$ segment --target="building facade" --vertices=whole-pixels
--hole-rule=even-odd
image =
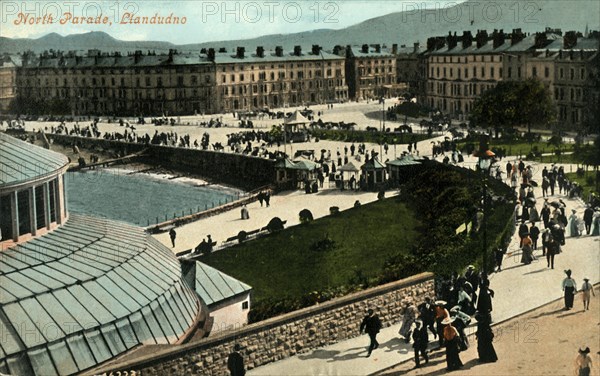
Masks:
[[[349,97],[354,100],[378,99],[382,97],[388,97],[397,95],[400,90],[404,86],[397,83],[396,57],[389,49],[382,48],[380,44],[371,45],[365,44],[360,47],[354,46],[348,46],[344,49],[338,46],[334,49],[334,53],[344,54],[346,58],[346,77],[348,85]]]
[[[16,96],[17,90],[17,67],[10,57],[6,56],[4,57],[0,57],[0,115],[8,110],[11,103]]]
[[[199,54],[180,54],[172,49],[168,55],[144,54],[140,51],[124,56],[118,53],[110,54],[91,49],[84,57],[72,53],[48,52],[38,56],[27,54],[23,56],[23,64],[17,71],[18,103],[25,113],[36,109],[42,114],[52,113],[67,115],[109,115],[164,116],[254,110],[270,107],[293,106],[347,100],[348,92],[345,82],[344,58],[321,51],[320,47],[314,45],[312,51],[304,54],[299,46],[291,53],[285,53],[279,46],[274,53],[258,47],[256,53],[246,55],[244,47],[239,47],[235,54],[209,49]]]
[[[597,33],[587,38],[575,32],[568,32],[563,36],[560,30],[548,29],[543,32],[526,35],[519,29],[515,29],[509,35],[500,30],[495,30],[490,35],[484,30],[479,30],[474,38],[468,30],[460,36],[450,34],[445,37],[429,38],[427,50],[422,56],[425,73],[425,89],[420,98],[421,102],[426,104],[430,107],[452,115],[461,120],[466,120],[475,102],[483,92],[494,87],[501,81],[520,80],[531,78],[539,79],[551,92],[557,107],[557,123],[571,129],[590,124],[595,117],[593,110],[598,107],[598,49],[599,39]]]
[[[339,56],[322,51],[321,46],[313,45],[311,51],[304,52],[300,46],[296,46],[292,52],[284,52],[283,48],[276,47],[275,51],[266,51],[260,45],[254,53],[248,53],[244,47],[238,47],[235,53],[208,51],[210,57],[214,56],[218,104],[217,108],[219,112],[225,112],[305,105],[343,101],[348,99],[348,89],[345,76],[344,58]]]

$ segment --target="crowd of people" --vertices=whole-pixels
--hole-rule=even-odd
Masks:
[[[416,306],[408,301],[403,303],[402,312],[402,323],[398,333],[402,336],[406,343],[413,342],[415,368],[421,367],[421,358],[427,364],[429,360],[429,331],[439,345],[431,351],[445,349],[447,368],[450,372],[464,366],[459,354],[470,347],[467,334],[465,330],[470,324],[473,318],[477,321],[477,329],[476,336],[477,340],[478,358],[480,362],[495,362],[498,358],[493,345],[494,334],[491,328],[492,299],[495,293],[489,287],[489,280],[486,274],[477,272],[470,264],[465,273],[459,276],[455,275],[441,284],[440,298],[434,301],[427,296],[424,302]],[[370,338],[370,342],[367,353],[367,358],[378,347],[377,336],[382,326],[380,321],[373,309],[369,309],[360,326],[360,332],[366,331]]]

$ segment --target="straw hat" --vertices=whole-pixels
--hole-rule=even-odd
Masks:
[[[448,325],[452,323],[453,321],[454,323],[455,318],[451,317],[445,317],[447,318],[443,319],[441,323],[444,325]]]
[[[440,306],[444,306],[448,303],[446,301],[442,300],[438,300],[433,303],[436,305]]]

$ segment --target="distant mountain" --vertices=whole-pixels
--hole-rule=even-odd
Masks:
[[[282,46],[286,49],[292,49],[296,44],[308,48],[313,44],[319,44],[329,51],[336,45],[375,43],[386,44],[390,46],[394,43],[410,45],[417,41],[424,44],[429,36],[447,35],[449,31],[461,35],[463,31],[468,30],[475,34],[478,29],[494,30],[499,29],[509,32],[514,28],[520,28],[525,32],[543,31],[547,27],[563,29],[563,32],[570,30],[584,31],[587,27],[591,30],[600,30],[600,2],[596,0],[503,0],[491,2],[476,0],[470,0],[449,8],[435,9],[424,12],[409,10],[374,18],[340,30],[322,29],[290,34],[267,35],[251,39],[242,40],[216,41],[182,45],[157,41],[124,41],[118,40],[103,32],[94,32],[65,36],[53,33],[37,39],[13,39],[0,37],[0,52],[16,53],[30,49],[37,52],[49,49],[86,51],[90,49],[113,51],[153,50],[163,52],[171,48],[176,48],[182,51],[198,51],[204,47],[224,47],[231,50],[238,46],[245,46],[247,50],[253,50],[258,45],[272,50],[276,46]]]
[[[105,51],[117,51],[124,52],[138,50],[154,50],[162,52],[176,47],[173,43],[157,41],[124,41],[116,39],[104,32],[89,32],[87,33],[62,36],[56,33],[51,33],[37,39],[21,38],[17,38],[13,39],[4,37],[0,37],[0,53],[16,53],[31,50],[37,53],[52,49],[57,50],[68,51],[72,50],[79,51],[86,51],[90,49],[97,49]]]

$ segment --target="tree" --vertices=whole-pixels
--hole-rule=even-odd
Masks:
[[[541,81],[534,79],[528,79],[524,81],[507,81],[498,83],[496,87],[485,92],[475,101],[471,115],[471,121],[476,125],[489,126],[494,127],[497,139],[500,128],[522,125],[527,125],[530,134],[532,126],[540,126],[546,128],[555,120],[555,106],[550,92]]]

